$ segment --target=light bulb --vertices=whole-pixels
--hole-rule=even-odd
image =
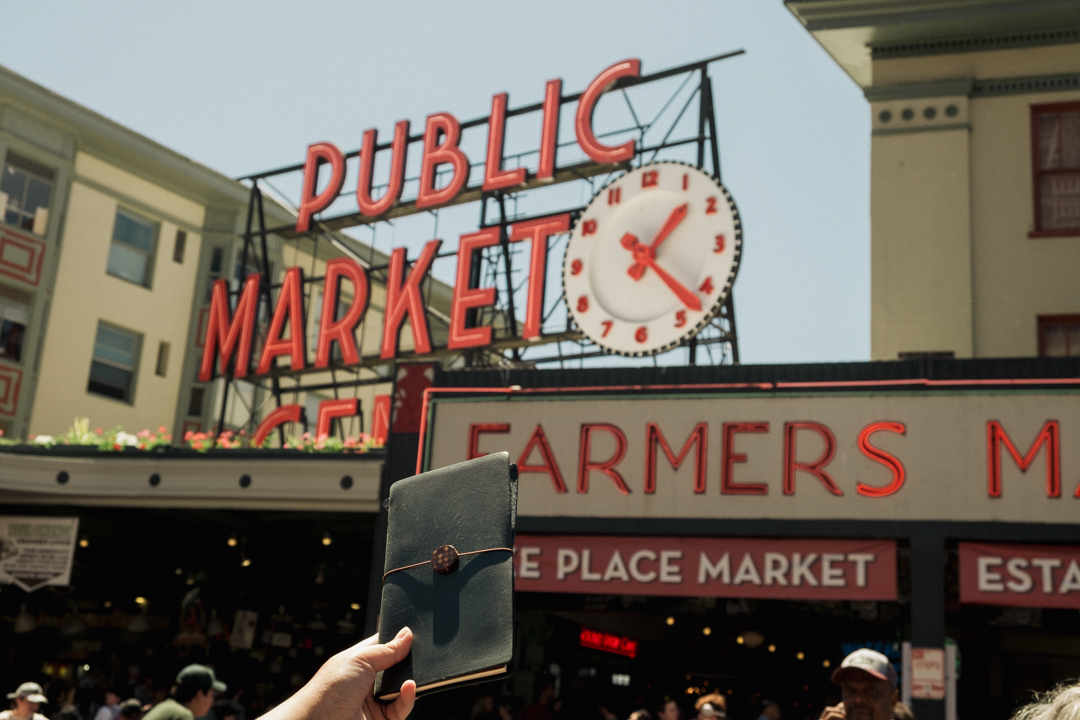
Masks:
[[[667,625],[671,626],[674,624],[675,620],[673,616],[668,616],[665,621]]]
[[[743,636],[739,635],[741,636],[737,636],[736,641],[739,645],[744,644],[745,641]]]
[[[708,636],[711,635],[711,628],[707,626],[705,627],[704,627],[702,631],[704,635]]]
[[[90,545],[88,538],[83,537],[79,541],[79,546],[82,548],[86,548]]]

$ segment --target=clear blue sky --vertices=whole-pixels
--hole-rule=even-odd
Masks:
[[[545,81],[561,76],[565,92],[579,92],[598,71],[623,58],[639,57],[646,73],[743,47],[748,54],[712,67],[726,184],[737,200],[744,223],[744,260],[734,289],[742,355],[745,363],[865,360],[869,355],[869,109],[859,90],[777,0],[533,2],[285,2],[280,0],[80,3],[39,0],[33,3],[3,3],[6,38],[0,46],[0,64],[232,177],[300,161],[309,142],[331,140],[344,149],[358,148],[363,129],[376,126],[388,138],[396,120],[409,118],[417,129],[429,113],[446,110],[463,119],[486,115],[493,92],[508,91],[513,105],[540,101]]]

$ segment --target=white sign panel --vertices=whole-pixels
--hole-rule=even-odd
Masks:
[[[940,700],[945,697],[945,653],[943,649],[933,648],[911,648],[911,698],[918,699]]]
[[[521,472],[519,512],[525,516],[639,518],[734,518],[1000,521],[1072,523],[1080,516],[1080,399],[1075,390],[993,390],[979,391],[810,392],[805,394],[708,394],[707,390],[666,396],[634,394],[584,395],[520,392],[440,398],[437,393],[427,409],[424,467],[441,467],[487,453],[507,451]]]
[[[0,516],[0,582],[17,585],[29,593],[46,585],[65,586],[69,584],[78,528],[78,518],[33,517],[23,516]]]

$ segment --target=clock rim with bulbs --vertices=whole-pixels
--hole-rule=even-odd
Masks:
[[[741,217],[731,193],[719,180],[694,164],[681,161],[664,160],[652,162],[627,170],[603,185],[593,196],[583,210],[579,213],[572,226],[563,259],[562,282],[563,297],[571,324],[607,354],[615,354],[627,357],[643,357],[655,355],[677,348],[699,334],[718,315],[730,296],[741,261],[742,235]],[[630,351],[609,344],[578,322],[574,307],[568,294],[568,281],[572,267],[572,255],[581,255],[574,252],[575,241],[582,242],[581,228],[589,219],[589,210],[604,202],[608,191],[622,186],[628,179],[665,166],[681,167],[698,174],[702,180],[706,180],[720,193],[716,206],[719,211],[728,213],[733,230],[728,247],[731,254],[731,264],[719,293],[699,319],[691,323],[674,339],[660,342],[652,346],[646,341],[644,347]],[[620,264],[612,266],[611,272],[623,272]],[[626,259],[633,265],[633,256],[627,251]],[[658,314],[650,322],[662,315]]]

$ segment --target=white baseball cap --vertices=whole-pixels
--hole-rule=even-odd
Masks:
[[[860,673],[866,673],[878,679],[889,682],[893,688],[897,688],[897,677],[895,669],[885,655],[870,649],[864,648],[851,653],[842,661],[841,666],[834,671],[831,680],[837,684],[855,676]]]

